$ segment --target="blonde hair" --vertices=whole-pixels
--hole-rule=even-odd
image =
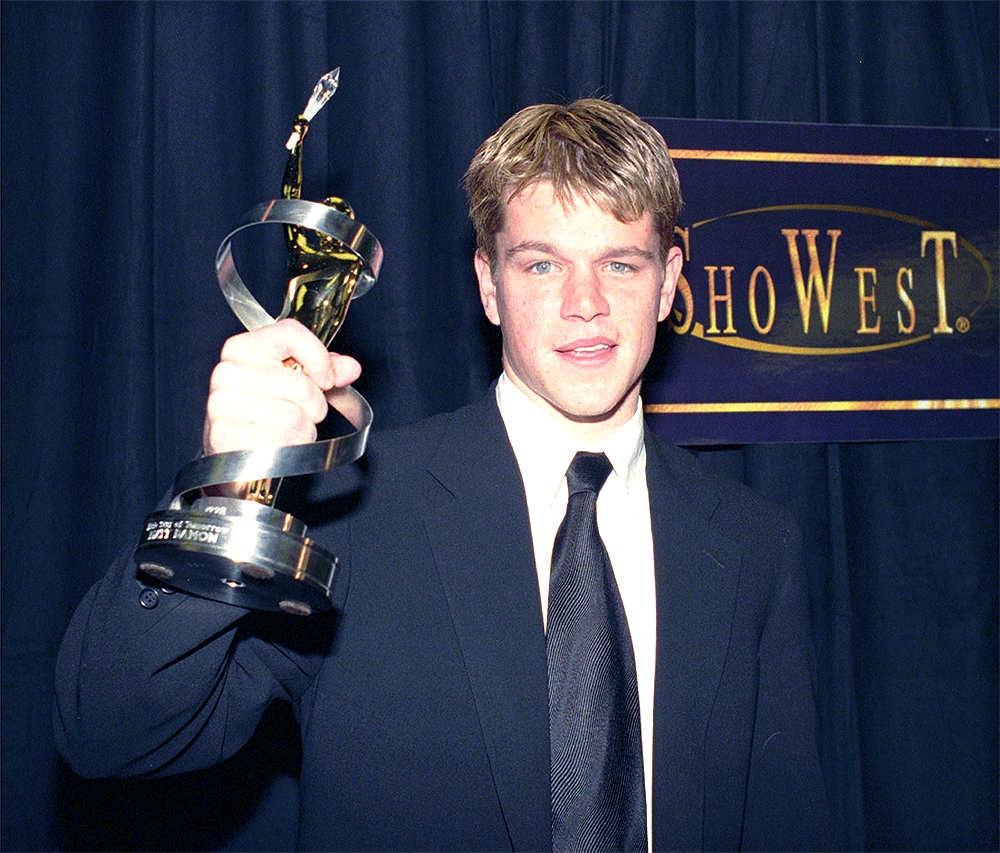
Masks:
[[[573,191],[584,195],[625,223],[636,220],[649,211],[660,236],[661,262],[673,244],[673,230],[682,206],[678,175],[661,134],[624,107],[600,99],[588,98],[567,105],[543,104],[526,107],[511,117],[479,147],[464,177],[478,248],[493,266],[496,261],[496,235],[502,228],[506,202],[526,187],[540,181],[551,181],[557,199],[565,204]]]

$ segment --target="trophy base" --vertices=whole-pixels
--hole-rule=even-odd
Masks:
[[[170,509],[152,513],[146,520],[142,538],[134,557],[140,571],[160,584],[194,595],[250,609],[279,611],[304,617],[331,607],[329,596],[337,561],[330,553],[305,536],[306,526],[293,516],[262,504],[235,498],[200,498],[188,509]]]

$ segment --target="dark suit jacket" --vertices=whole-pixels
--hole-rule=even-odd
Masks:
[[[303,732],[299,845],[304,849],[550,849],[550,786],[545,645],[527,510],[520,475],[492,394],[471,407],[374,438],[358,489],[345,499],[317,493],[309,514],[349,511],[311,530],[342,559],[333,618],[270,616],[173,593],[150,610],[140,606],[132,566],[123,558],[84,599],[66,635],[57,668],[56,735],[63,756],[84,776],[181,772],[231,756],[249,738],[268,703],[279,697],[292,701]],[[657,647],[654,719],[653,842],[656,849],[812,849],[829,843],[829,817],[817,756],[807,603],[798,562],[800,544],[790,519],[740,485],[711,480],[692,455],[663,444],[647,431],[647,469],[656,565]],[[345,491],[345,471],[319,478],[328,493]]]

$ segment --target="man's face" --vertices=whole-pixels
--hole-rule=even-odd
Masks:
[[[503,228],[496,236],[497,260],[493,271],[484,255],[476,254],[475,265],[485,314],[502,329],[504,367],[513,383],[585,441],[597,440],[623,424],[635,413],[642,371],[651,355],[657,324],[669,313],[682,263],[681,250],[673,248],[663,263],[659,257],[659,240],[650,213],[626,224],[574,191],[565,207],[555,196],[550,182],[541,182],[528,187],[507,202]]]

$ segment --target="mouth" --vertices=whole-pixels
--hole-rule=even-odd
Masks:
[[[606,338],[591,338],[571,342],[556,349],[557,353],[564,358],[577,362],[602,362],[607,360],[615,350],[617,346],[614,342]]]

